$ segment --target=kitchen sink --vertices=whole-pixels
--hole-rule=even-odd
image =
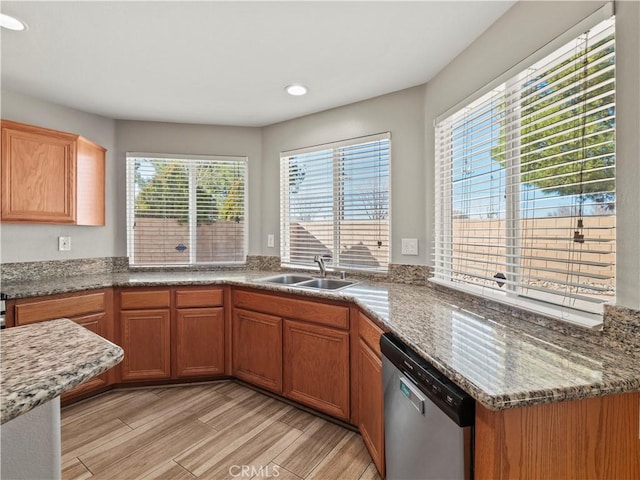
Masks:
[[[323,290],[336,290],[356,284],[358,282],[327,278],[316,278],[307,276],[290,274],[284,274],[265,278],[258,280],[261,282],[280,284],[294,287],[320,289]]]
[[[297,286],[302,287],[321,289],[332,290],[337,290],[355,284],[355,282],[345,280],[322,278],[316,278],[297,284]]]
[[[275,283],[279,284],[290,285],[312,280],[314,278],[307,276],[287,274],[284,274],[271,277],[260,279],[260,281],[270,283]]]

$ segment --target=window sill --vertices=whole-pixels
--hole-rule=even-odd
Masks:
[[[603,323],[603,313],[592,313],[584,312],[569,308],[546,303],[523,297],[512,297],[508,296],[503,292],[498,292],[488,289],[441,280],[433,277],[427,280],[434,284],[443,286],[454,292],[461,292],[495,302],[508,308],[513,308],[567,323],[591,330],[601,330]]]

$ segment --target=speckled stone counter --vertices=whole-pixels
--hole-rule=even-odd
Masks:
[[[640,360],[636,354],[608,347],[521,320],[471,301],[467,297],[450,294],[429,287],[387,283],[362,282],[340,291],[321,291],[266,283],[259,280],[279,272],[218,271],[214,272],[184,272],[122,273],[100,276],[82,276],[24,284],[4,284],[2,290],[12,298],[38,296],[108,287],[195,285],[227,284],[313,297],[353,302],[372,318],[389,329],[487,408],[496,410],[620,393],[640,390]]]
[[[0,334],[1,381],[0,386],[0,422],[4,423],[17,417],[75,387],[83,382],[100,374],[119,363],[125,354],[121,348],[67,319],[60,319],[3,330]]]

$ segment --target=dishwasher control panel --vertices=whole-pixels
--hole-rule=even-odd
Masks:
[[[410,396],[411,391],[408,385],[412,383],[435,403],[453,420],[461,427],[473,425],[475,414],[475,402],[471,396],[464,391],[409,347],[392,334],[384,334],[381,338],[380,343],[382,354],[390,360],[411,382],[407,382],[399,387],[403,394],[413,402],[414,406],[418,407]]]

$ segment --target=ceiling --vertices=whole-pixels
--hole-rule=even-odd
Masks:
[[[111,118],[243,126],[263,126],[426,83],[516,2],[512,1],[371,1],[339,2],[153,1],[18,2],[2,1],[0,10],[23,20],[29,26],[25,32],[1,31],[1,87]],[[284,92],[285,85],[301,82],[310,89],[305,97],[292,97]]]

